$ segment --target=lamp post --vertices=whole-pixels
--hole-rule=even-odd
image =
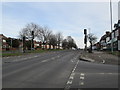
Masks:
[[[110,24],[111,28],[111,51],[113,54],[113,44],[112,31],[112,5],[111,0],[110,1],[110,16],[111,26]]]

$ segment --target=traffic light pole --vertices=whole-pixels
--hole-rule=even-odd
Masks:
[[[85,47],[85,51],[87,51],[87,29],[84,29],[84,35],[85,33],[84,41]]]
[[[32,34],[31,46],[32,47],[31,50],[34,49],[34,32],[33,30],[31,34]]]

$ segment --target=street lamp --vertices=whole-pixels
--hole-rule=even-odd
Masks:
[[[113,54],[113,45],[112,32],[112,5],[111,0],[110,1],[110,14],[111,26],[111,51]]]

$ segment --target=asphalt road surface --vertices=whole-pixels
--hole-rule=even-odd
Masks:
[[[118,66],[116,65],[109,65],[96,63],[92,62],[88,62],[79,60],[79,56],[81,51],[77,50],[66,50],[64,51],[55,51],[46,53],[38,54],[33,54],[22,56],[11,57],[3,58],[2,77],[2,84],[3,88],[62,88],[66,89],[75,88],[118,88]]]

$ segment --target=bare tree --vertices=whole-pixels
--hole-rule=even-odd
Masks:
[[[63,49],[67,49],[68,47],[68,43],[66,39],[65,38],[62,42],[62,45]]]
[[[53,47],[54,50],[56,45],[57,47],[57,40],[56,35],[52,34],[51,33],[49,40],[50,50],[51,48],[51,44]]]
[[[90,51],[92,54],[92,45],[97,41],[97,37],[93,34],[91,33],[87,35],[88,39],[90,43]]]
[[[68,49],[77,48],[77,46],[74,40],[71,36],[67,36],[67,38],[63,40],[62,45],[64,49]]]
[[[26,25],[25,28],[24,28],[19,32],[19,36],[24,42],[23,43],[23,47],[26,47],[26,44],[25,39],[31,40],[31,49],[34,48],[34,42],[33,44],[34,41],[32,40],[38,36],[38,32],[37,34],[39,27],[40,26],[34,23],[30,23]]]
[[[61,32],[59,32],[56,34],[57,44],[59,50],[60,48],[60,44],[62,43],[63,37]]]
[[[43,28],[41,32],[41,34],[43,38],[44,48],[48,47],[46,46],[49,42],[50,36],[51,38],[52,31],[46,26],[44,27]]]
[[[26,28],[21,29],[23,30],[19,32],[20,39],[21,38],[24,36],[28,39],[31,39],[32,35],[32,31],[34,31],[34,37],[37,37],[38,35],[38,33],[39,25],[32,23],[28,24],[24,27]]]
[[[37,31],[37,35],[38,33],[37,38],[37,39],[41,41],[42,42],[44,42],[43,31],[43,27],[40,27],[40,25],[38,30]]]

